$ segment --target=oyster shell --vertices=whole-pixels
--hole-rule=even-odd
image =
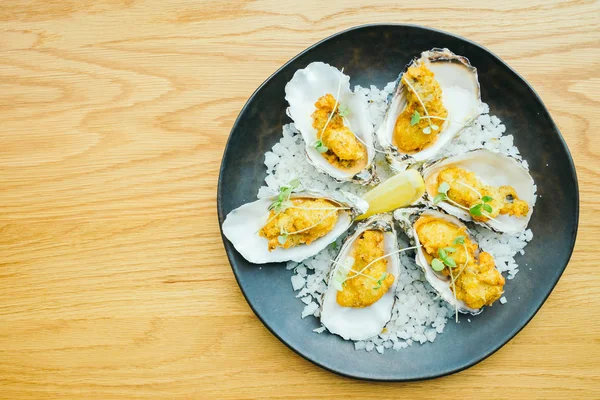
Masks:
[[[523,231],[527,226],[532,214],[535,200],[535,187],[533,179],[527,170],[516,159],[485,149],[479,149],[441,160],[424,167],[423,174],[426,189],[425,194],[427,200],[433,205],[433,200],[438,193],[438,173],[452,165],[474,173],[483,184],[496,187],[507,185],[512,186],[515,190],[519,199],[523,200],[529,205],[529,210],[526,216],[522,217],[513,216],[506,214],[501,214],[494,218],[486,221],[475,221],[473,222],[500,232],[515,234]],[[470,212],[446,201],[441,201],[436,206],[448,213],[466,221],[473,221]]]
[[[350,181],[361,184],[369,184],[377,182],[373,161],[375,154],[373,143],[374,128],[368,113],[368,103],[365,97],[353,93],[350,88],[350,77],[344,74],[336,68],[321,62],[313,62],[303,69],[298,70],[285,88],[285,97],[289,104],[287,111],[288,115],[302,135],[306,146],[306,155],[309,162],[322,172],[328,174],[339,181]],[[359,170],[338,168],[330,163],[314,146],[318,139],[318,132],[313,126],[313,119],[312,114],[316,110],[315,103],[325,94],[337,95],[338,104],[343,105],[346,109],[345,124],[366,148],[367,158],[365,167]]]
[[[387,272],[394,275],[395,279],[393,284],[383,296],[370,306],[361,308],[347,307],[340,306],[337,301],[337,294],[338,290],[333,283],[334,275],[336,271],[351,254],[354,243],[361,234],[368,230],[379,230],[384,232],[384,254],[388,254],[398,249],[398,242],[391,215],[387,214],[380,214],[371,217],[358,225],[355,232],[347,238],[336,259],[329,278],[328,286],[323,298],[320,318],[323,325],[332,333],[340,336],[347,340],[363,340],[379,334],[391,318],[393,306],[395,302],[395,291],[398,279],[400,262],[398,253],[387,256]]]
[[[298,245],[287,249],[279,247],[271,251],[268,250],[268,242],[266,238],[259,236],[258,232],[267,222],[270,214],[269,206],[277,199],[277,195],[245,204],[229,213],[222,224],[222,232],[244,258],[252,263],[259,264],[275,262],[294,261],[299,262],[318,253],[335,240],[342,234],[347,231],[357,216],[363,214],[368,208],[368,203],[358,197],[349,193],[337,192],[327,193],[314,190],[306,190],[292,193],[289,199],[302,198],[320,198],[329,200],[351,210],[339,210],[339,216],[337,222],[331,231],[309,244]]]
[[[477,71],[465,57],[459,56],[447,49],[434,49],[423,52],[419,58],[412,61],[398,79],[395,89],[389,100],[388,109],[376,134],[380,146],[386,153],[386,157],[392,168],[396,170],[402,170],[413,164],[433,159],[440,150],[480,115],[482,106]],[[442,102],[448,113],[447,119],[440,127],[440,131],[436,140],[427,147],[411,154],[404,153],[395,146],[393,140],[394,130],[398,116],[402,113],[407,105],[406,95],[408,90],[402,82],[402,77],[408,68],[421,65],[425,65],[434,75],[442,90]]]

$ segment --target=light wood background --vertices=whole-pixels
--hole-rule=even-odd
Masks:
[[[296,1],[1,0],[0,7],[0,393],[1,399],[66,398],[80,399],[351,398],[371,399],[394,398],[600,398],[600,200],[599,178],[600,156],[600,4],[596,1],[523,1],[473,2],[452,0],[423,2]],[[465,36],[491,49],[524,76],[541,95],[568,143],[578,169],[581,198],[581,223],[574,258],[546,304],[525,330],[492,357],[467,371],[437,380],[404,384],[377,384],[338,377],[305,361],[275,339],[252,313],[238,289],[222,247],[216,213],[216,184],[223,149],[235,117],[249,96],[279,66],[316,41],[350,26],[378,22],[401,22],[423,24]]]

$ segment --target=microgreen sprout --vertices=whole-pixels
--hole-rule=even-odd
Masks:
[[[449,272],[451,279],[452,289],[455,300],[457,299],[456,296],[456,290],[455,279],[453,275],[452,268],[449,268]],[[459,323],[458,322],[458,306],[455,301],[455,322]]]
[[[454,253],[455,249],[451,247],[447,247],[438,250],[438,257],[443,264],[451,268],[455,268],[456,267],[456,263],[454,260],[448,253],[450,252]]]
[[[448,267],[448,271],[451,279],[452,290],[456,300],[456,287],[455,282],[467,265],[469,255],[464,236],[457,236],[452,243],[454,245],[462,245],[464,249],[466,260],[458,274],[455,276],[452,270],[456,268],[456,262],[450,254],[457,252],[456,247],[450,246],[438,249],[438,258],[434,258],[430,264],[432,269],[437,272],[441,272],[444,268]],[[456,322],[458,322],[458,306],[455,304],[455,314]]]
[[[423,129],[423,133],[427,134],[431,133],[432,129],[436,131],[440,129],[438,125],[431,123],[431,119],[436,119],[444,121],[448,121],[453,122],[446,118],[434,116],[421,116],[419,112],[416,109],[412,114],[410,122],[411,126],[413,126],[419,123],[421,119],[428,119],[429,121],[429,127],[427,127]]]
[[[447,193],[450,188],[449,184],[445,182],[441,182],[443,183],[439,185],[438,189],[438,193],[434,198],[433,203],[436,204],[440,203],[440,202],[448,200],[448,196]]]
[[[352,266],[354,265],[355,259],[352,257],[347,257],[344,261],[344,263],[337,263],[337,267],[335,269],[332,281],[332,283],[338,292],[343,290],[343,285],[346,280],[347,275],[351,270]]]
[[[445,267],[445,266],[443,263],[443,262],[436,258],[434,258],[431,263],[431,267],[435,270],[434,271],[438,272],[442,271]]]
[[[411,126],[413,126],[420,122],[421,117],[419,112],[416,109],[411,117],[411,121],[410,122]]]
[[[456,252],[456,248],[450,246],[448,247],[438,249],[438,258],[433,258],[431,265],[434,270],[438,272],[442,271],[446,266],[450,268],[456,268],[456,263],[452,256],[448,255]]]
[[[465,243],[465,237],[463,236],[459,236],[454,239],[453,244],[459,244],[464,245]]]
[[[488,203],[492,201],[492,197],[488,196],[484,196],[480,198],[480,202],[473,206],[469,209],[470,214],[474,216],[487,216],[489,215],[484,215],[483,211],[484,211],[489,214],[490,214],[494,211],[493,210],[492,206]]]
[[[320,153],[324,153],[328,151],[329,150],[328,147],[323,144],[322,140],[318,139],[320,140],[316,140],[313,144],[313,147]]]
[[[292,180],[286,185],[282,185],[279,190],[279,193],[276,199],[269,207],[269,211],[275,211],[277,214],[292,206],[293,204],[290,199],[292,192],[300,186],[300,182],[297,178]]]
[[[478,202],[469,208],[465,207],[449,198],[448,193],[450,186],[447,182],[442,182],[438,187],[438,194],[434,197],[433,202],[436,205],[444,200],[451,203],[458,207],[467,211],[472,215],[477,217],[484,216],[488,218],[493,219],[490,214],[493,212],[493,207],[489,203],[494,200],[492,197],[487,195],[483,196],[476,190],[470,186],[456,180],[455,183],[460,184],[474,191],[479,197]]]
[[[373,287],[374,290],[379,290],[377,289],[381,288],[383,282],[387,277],[387,273],[385,272],[384,271],[377,282],[376,286]]]
[[[350,111],[348,107],[342,104],[341,103],[338,107],[338,113],[342,118],[346,118],[348,115]]]

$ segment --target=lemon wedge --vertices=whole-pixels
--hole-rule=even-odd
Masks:
[[[367,212],[356,219],[361,220],[378,213],[390,212],[398,208],[409,206],[417,200],[424,194],[425,186],[422,176],[417,170],[405,170],[393,176],[375,187],[363,195],[363,199],[368,202],[369,208]]]

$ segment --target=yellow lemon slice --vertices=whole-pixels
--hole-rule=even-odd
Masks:
[[[393,211],[398,208],[409,206],[417,200],[424,194],[425,186],[422,176],[417,170],[405,170],[393,176],[375,187],[362,196],[369,204],[369,208],[367,212],[356,219],[361,220],[375,214]]]

